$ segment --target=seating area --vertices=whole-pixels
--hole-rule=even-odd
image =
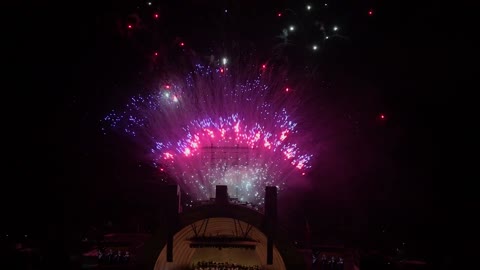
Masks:
[[[344,261],[342,257],[339,257],[337,258],[333,256],[330,258],[326,258],[328,257],[324,254],[323,253],[321,257],[319,260],[319,269],[322,270],[343,270],[344,268]]]
[[[192,270],[259,270],[262,268],[261,267],[257,265],[251,266],[236,264],[232,263],[207,261],[201,261],[193,265]]]
[[[98,256],[97,254],[99,264],[108,264],[106,265],[112,264],[116,264],[114,265],[121,264],[128,264],[130,261],[130,253],[127,251],[117,250],[115,251],[111,249],[107,249],[109,250],[98,250]]]

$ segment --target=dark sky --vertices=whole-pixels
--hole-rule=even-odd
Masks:
[[[93,1],[82,1],[76,4],[44,2],[29,6],[12,6],[9,17],[13,38],[8,40],[10,69],[3,107],[7,173],[4,178],[5,208],[10,218],[5,230],[35,231],[39,234],[51,224],[87,223],[99,217],[128,209],[136,201],[147,204],[144,193],[154,176],[149,168],[143,167],[133,157],[133,145],[125,138],[106,138],[100,134],[98,120],[110,108],[142,86],[142,70],[148,70],[148,57],[155,42],[170,54],[175,55],[173,45],[179,37],[197,51],[203,52],[233,40],[253,45],[259,56],[267,54],[282,26],[272,14],[283,8],[302,9],[303,3],[288,1],[192,1],[170,1],[161,5],[162,27],[154,40],[148,35],[132,39],[121,35],[116,25],[117,20],[124,21],[132,9],[132,1],[112,1],[100,4]],[[450,96],[455,84],[452,79],[455,63],[466,53],[459,50],[455,56],[450,51],[461,42],[467,49],[470,45],[455,28],[459,20],[444,17],[444,8],[434,4],[411,1],[335,1],[331,11],[324,15],[327,21],[339,23],[349,40],[332,42],[316,60],[309,59],[301,49],[291,49],[292,65],[301,65],[304,60],[318,68],[319,74],[332,89],[328,96],[332,106],[351,114],[360,122],[362,138],[349,141],[336,132],[342,144],[341,152],[329,161],[336,166],[315,171],[313,185],[306,190],[301,188],[289,195],[295,200],[294,207],[284,206],[285,219],[308,219],[316,236],[321,240],[331,231],[343,238],[346,230],[354,238],[377,237],[382,228],[394,231],[396,239],[428,242],[426,233],[432,220],[434,192],[433,167],[433,127],[438,118],[438,110]],[[233,17],[224,23],[216,15],[227,5]],[[369,7],[374,8],[375,16],[369,17],[365,15]],[[386,121],[377,121],[379,112],[388,116]]]

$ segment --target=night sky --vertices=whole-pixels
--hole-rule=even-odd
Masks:
[[[8,40],[10,67],[2,110],[8,174],[4,176],[3,187],[7,218],[4,231],[21,234],[25,231],[41,238],[54,228],[72,235],[90,224],[136,212],[143,207],[147,213],[156,208],[155,171],[134,158],[135,147],[126,137],[101,135],[99,121],[107,112],[144,87],[153,70],[152,55],[156,51],[169,58],[181,57],[180,41],[200,55],[209,55],[209,49],[231,48],[233,43],[242,44],[241,54],[253,50],[256,57],[266,59],[274,46],[282,42],[277,37],[290,20],[305,26],[295,42],[283,52],[288,57],[291,70],[298,70],[307,65],[315,69],[315,82],[325,90],[322,103],[335,108],[331,123],[339,118],[337,130],[329,139],[338,143],[329,157],[323,157],[310,176],[311,186],[294,188],[280,200],[282,219],[297,231],[296,237],[301,237],[307,219],[316,242],[350,242],[374,246],[387,238],[410,243],[424,255],[429,248],[434,213],[433,146],[433,127],[439,120],[438,108],[445,106],[456,84],[451,78],[457,61],[467,54],[466,50],[451,54],[452,46],[472,47],[454,27],[460,20],[443,18],[443,7],[415,1],[327,1],[330,7],[320,12],[315,10],[326,2],[310,1],[317,16],[329,27],[337,24],[344,38],[332,39],[313,56],[308,40],[318,34],[309,28],[314,20],[305,15],[305,1],[188,1],[151,1],[158,7],[159,21],[153,19],[154,10],[146,8],[145,1],[125,1],[62,3],[39,3],[28,6],[12,6],[8,16],[13,38]],[[128,35],[129,14],[136,12],[151,29],[134,36]],[[297,11],[297,16],[278,15],[287,8]],[[462,18],[467,24],[470,18]]]

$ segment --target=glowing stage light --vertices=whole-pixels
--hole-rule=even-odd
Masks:
[[[227,64],[228,60],[225,56],[223,59],[222,57],[222,64],[225,65]]]
[[[159,18],[159,14],[157,13],[155,13],[154,16],[155,19],[158,19]]]
[[[158,56],[158,52],[154,52],[154,56]]]
[[[317,45],[313,45],[312,48],[314,51],[318,49]]]
[[[262,67],[262,69],[266,69],[266,64],[263,64]]]
[[[279,17],[283,16],[281,15],[283,14],[279,12],[277,15]]]
[[[184,42],[181,42],[179,45],[182,47],[185,45]]]
[[[294,31],[295,29],[295,27],[293,25],[289,27],[290,32],[291,31]]]
[[[334,26],[333,29],[333,31],[338,31],[340,29],[336,26]]]
[[[127,27],[128,29],[132,29],[133,27],[130,23]]]
[[[369,17],[370,16],[373,16],[374,12],[373,13],[373,9],[370,9],[368,12]]]
[[[311,8],[311,5],[307,5],[306,8],[307,10],[311,10],[312,6]]]
[[[152,2],[150,2],[146,3],[150,6],[152,5]]]

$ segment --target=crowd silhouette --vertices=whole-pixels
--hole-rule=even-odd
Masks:
[[[109,250],[98,250],[98,251],[97,255],[99,264],[128,264],[130,261],[130,255],[129,251],[125,251],[108,249]]]
[[[322,254],[321,258],[320,259],[320,270],[343,270],[344,268],[344,261],[342,257],[335,258],[333,255],[329,260],[325,254]]]
[[[243,265],[231,263],[207,261],[200,261],[193,265],[192,269],[195,270],[259,270],[261,269],[258,265],[250,266]]]

